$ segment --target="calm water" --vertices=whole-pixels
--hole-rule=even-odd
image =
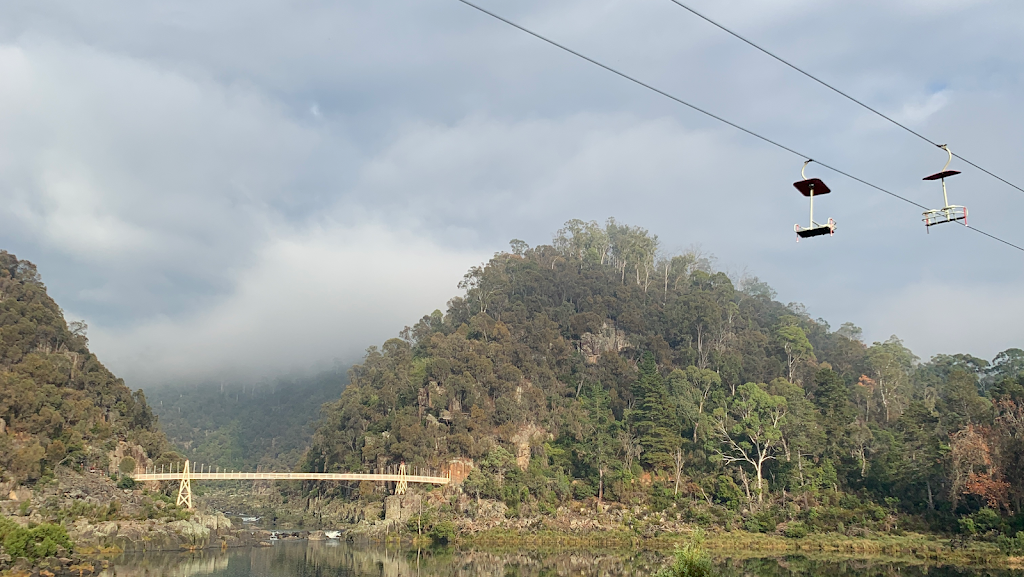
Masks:
[[[334,541],[320,542],[278,542],[273,547],[192,553],[160,553],[125,556],[114,561],[110,570],[102,573],[100,577],[183,577],[200,576],[223,577],[320,577],[332,576],[355,577],[616,577],[651,576],[665,564],[666,557],[664,553],[632,551],[525,550],[506,552],[441,549],[419,551],[370,546],[358,546]],[[822,561],[800,557],[719,560],[719,568],[723,576],[791,576],[866,577],[873,576],[928,577],[1024,576],[1024,572],[948,567],[927,567],[867,560]]]

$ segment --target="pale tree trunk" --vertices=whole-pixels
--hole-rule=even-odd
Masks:
[[[710,352],[708,348],[704,346],[704,340],[705,332],[702,324],[698,323],[696,327],[697,333],[698,366],[699,368],[703,369],[707,368],[709,353]]]
[[[759,504],[763,503],[763,467],[765,459],[759,456],[755,464],[758,501]]]
[[[667,261],[665,265],[664,286],[664,291],[663,304],[667,303],[667,297],[668,283],[669,275],[671,267],[671,261]]]
[[[794,382],[793,379],[795,370],[796,358],[792,353],[792,347],[787,343],[784,347],[787,355],[788,377],[790,382]]]
[[[886,387],[886,379],[878,379],[879,391],[885,414],[885,423],[888,423],[890,418],[890,396],[887,392]]]
[[[749,479],[745,471],[742,467],[739,467],[740,473],[748,503],[752,503],[753,501],[750,489]]]
[[[683,468],[683,456],[681,448],[677,448],[675,456],[675,481],[674,496],[678,494],[680,479]]]

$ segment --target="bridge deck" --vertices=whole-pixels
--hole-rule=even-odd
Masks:
[[[317,473],[233,472],[227,473],[189,472],[188,479],[193,480],[323,480],[346,481],[385,481],[398,482],[403,480],[409,483],[420,483],[446,485],[451,482],[448,477],[411,475],[385,474],[335,473]],[[184,477],[181,472],[174,473],[140,473],[133,476],[134,481],[180,481]]]

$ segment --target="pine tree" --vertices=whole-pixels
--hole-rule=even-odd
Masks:
[[[855,419],[855,409],[851,401],[851,394],[849,389],[841,376],[830,369],[821,369],[815,375],[814,379],[816,386],[815,396],[814,400],[820,412],[820,419],[825,435],[825,456],[831,460],[838,470],[843,457],[848,453],[843,446],[847,440],[847,428]]]
[[[676,448],[680,445],[681,440],[676,432],[678,428],[674,408],[670,402],[667,388],[663,379],[658,370],[653,354],[646,351],[638,367],[639,375],[632,388],[636,406],[630,415],[630,420],[643,448],[642,460],[645,464],[658,469],[671,469]]]

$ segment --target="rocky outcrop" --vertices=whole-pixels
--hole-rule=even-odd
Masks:
[[[384,503],[384,522],[403,525],[422,511],[423,507],[423,500],[419,494],[412,493],[408,493],[404,495],[394,495],[386,497]]]
[[[82,547],[86,550],[101,550],[115,548],[128,552],[135,551],[149,551],[216,548],[250,545],[256,544],[263,536],[254,531],[233,529],[230,519],[220,514],[210,515],[195,514],[191,519],[167,522],[153,520],[143,521],[112,521],[93,523],[80,519],[68,527],[69,534],[78,547]]]
[[[546,439],[548,435],[544,429],[532,423],[523,426],[512,436],[511,440],[515,447],[515,453],[517,465],[520,469],[525,471],[529,465],[531,454],[531,446],[535,443],[539,443]]]
[[[467,478],[474,468],[474,463],[473,459],[465,457],[460,457],[449,460],[448,469],[451,481],[450,486],[457,487]]]
[[[596,364],[603,352],[620,352],[628,346],[627,337],[624,331],[604,322],[599,332],[595,333],[588,332],[581,335],[579,343],[579,349],[588,364]]]
[[[136,444],[120,441],[114,449],[108,453],[108,457],[110,464],[107,472],[111,474],[116,474],[122,461],[127,458],[131,458],[134,461],[136,470],[144,470],[152,465],[152,461],[146,454],[145,450],[140,446]]]

